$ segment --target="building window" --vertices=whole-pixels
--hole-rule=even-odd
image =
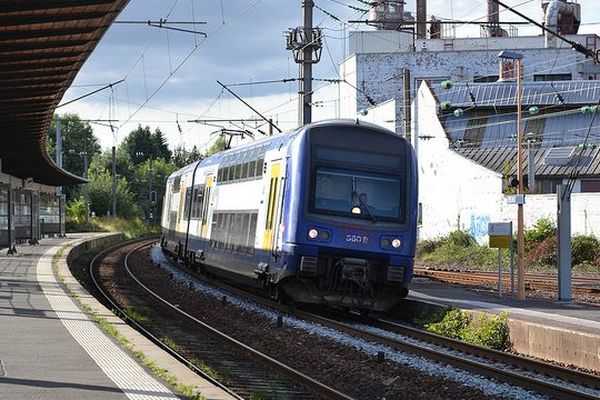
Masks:
[[[479,83],[490,83],[497,82],[499,79],[499,75],[495,75],[479,76],[475,75],[477,76],[474,76],[474,82]]]
[[[583,193],[600,192],[600,179],[587,179],[581,181],[581,192]]]
[[[538,75],[534,75],[534,81],[568,81],[572,80],[572,75],[570,74],[540,74]]]
[[[561,184],[563,180],[557,179],[542,179],[538,180],[539,193],[542,194],[552,194],[557,193],[557,186]]]

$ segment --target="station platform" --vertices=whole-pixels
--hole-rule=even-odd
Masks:
[[[133,349],[143,351],[147,358],[163,368],[168,368],[170,373],[179,379],[181,375],[192,374],[196,379],[186,376],[179,381],[185,383],[192,382],[207,399],[232,399],[230,395],[202,380],[167,354],[142,337],[113,315],[84,290],[68,272],[64,255],[54,265],[61,279],[59,283],[53,270],[54,255],[65,245],[73,246],[91,240],[101,240],[102,234],[70,234],[68,238],[51,238],[41,240],[38,246],[17,246],[17,255],[0,254],[0,399],[43,399],[47,400],[88,399],[108,400],[127,399],[177,399],[182,398],[156,378],[127,351],[122,349],[112,337],[107,336],[77,303],[81,302],[109,321],[131,344]]]
[[[436,281],[425,278],[414,278],[407,300],[431,306],[447,306],[475,313],[499,314],[506,311],[509,316],[508,323],[513,347],[517,352],[542,359],[556,361],[562,363],[600,372],[600,306],[589,305],[573,302],[566,302],[529,298],[523,301],[513,299],[506,293],[500,298],[497,291],[468,288]]]

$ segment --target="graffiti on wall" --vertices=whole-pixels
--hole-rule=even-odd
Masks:
[[[479,243],[483,242],[488,233],[488,225],[490,222],[490,215],[471,215],[470,228],[470,233]]]

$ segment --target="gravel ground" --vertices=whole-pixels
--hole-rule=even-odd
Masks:
[[[191,278],[188,274],[166,266],[160,249],[154,248],[152,254],[156,261],[161,259],[162,268],[158,268],[149,261],[147,255],[138,254],[131,262],[135,274],[154,290],[183,309],[226,333],[279,360],[342,391],[359,399],[495,399],[500,398],[533,399],[543,398],[518,388],[499,383],[409,354],[399,352],[381,345],[360,340],[328,328],[287,317],[282,328],[275,328],[276,313],[230,295],[226,305],[222,304],[221,299],[224,293]],[[386,362],[377,362],[376,355],[378,351],[386,352]],[[194,289],[190,291],[190,281]]]

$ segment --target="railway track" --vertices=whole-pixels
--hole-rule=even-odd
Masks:
[[[552,398],[571,400],[590,400],[600,398],[600,378],[597,376],[516,355],[483,348],[459,341],[443,337],[410,327],[387,319],[369,318],[353,315],[346,320],[340,320],[338,315],[309,312],[286,306],[247,292],[218,281],[208,280],[194,273],[197,278],[202,279],[207,283],[259,304],[276,310],[282,314],[288,314],[294,317],[335,329],[371,342],[382,344],[394,349],[418,355],[468,371],[543,394]]]
[[[486,285],[495,287],[498,283],[498,273],[491,271],[453,271],[423,268],[415,268],[414,273],[414,277],[425,277],[445,282],[465,285],[478,286]],[[528,290],[538,290],[552,292],[557,291],[557,276],[552,274],[530,273],[525,274],[525,283]],[[572,281],[573,294],[593,296],[600,296],[600,278],[596,277],[589,277],[573,276]],[[504,288],[510,288],[512,283],[509,272],[503,272],[502,277],[502,283]]]
[[[303,400],[319,398],[349,400],[353,398],[307,376],[300,372],[229,336],[212,326],[179,309],[179,305],[170,303],[154,292],[136,277],[129,266],[129,259],[133,253],[151,245],[155,240],[132,243],[120,244],[97,255],[90,264],[89,270],[97,289],[111,306],[139,330],[157,344],[194,370],[198,374],[225,390],[236,398],[242,399],[246,396],[254,397],[258,393],[265,398],[282,398]],[[140,323],[130,316],[127,309],[115,299],[115,291],[120,291],[119,298],[130,297],[137,308],[142,307],[162,308],[162,312],[157,315],[153,315],[152,322]],[[104,259],[118,251],[123,257],[117,268],[122,268],[129,281],[105,281],[108,276],[116,277],[110,270],[112,262],[102,264]],[[210,361],[220,375],[225,376],[228,382],[227,387],[193,364],[195,357]],[[164,336],[178,338],[177,351],[170,345],[165,343]],[[139,304],[142,297],[152,297],[152,304]],[[174,321],[173,314],[177,316]]]

